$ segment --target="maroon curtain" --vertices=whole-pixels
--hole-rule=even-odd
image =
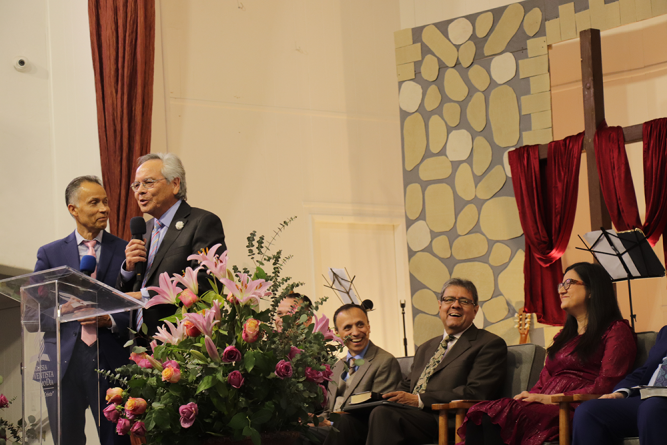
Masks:
[[[97,104],[98,128],[103,179],[108,196],[111,210],[110,219],[110,232],[125,239],[130,239],[129,219],[141,213],[129,189],[133,177],[137,158],[150,152],[155,40],[155,0],[88,0],[91,41]]]
[[[509,162],[512,173],[512,180],[520,218],[526,241],[526,257],[524,265],[525,291],[525,312],[535,313],[539,322],[554,325],[563,325],[566,316],[560,308],[560,299],[557,292],[557,285],[562,281],[563,273],[560,259],[568,245],[574,221],[578,194],[579,171],[583,140],[583,133],[549,144],[546,163],[539,161],[539,146],[529,146],[517,148],[509,153]]]
[[[643,123],[643,154],[644,184],[646,204],[646,216],[644,224],[641,224],[629,165],[626,152],[622,127],[608,127],[604,122],[595,134],[595,145],[597,166],[605,202],[609,210],[613,224],[620,231],[641,228],[651,245],[655,245],[665,231],[667,224],[667,117]],[[667,247],[663,242],[663,249],[667,259]]]

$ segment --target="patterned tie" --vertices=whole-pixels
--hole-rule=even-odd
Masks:
[[[148,273],[152,265],[157,251],[160,238],[161,230],[165,225],[161,222],[155,218],[154,222],[155,222],[153,230],[151,236],[151,240],[150,251],[147,259],[147,263],[142,284],[142,288],[144,288],[146,284]],[[137,332],[139,332],[141,327],[143,323],[143,309],[139,309],[137,312]]]
[[[356,371],[355,360],[355,358],[350,358],[348,361],[348,376],[352,376]]]
[[[448,344],[457,338],[454,336],[447,335],[439,345],[434,354],[420,376],[412,392],[414,394],[424,393],[429,379],[443,359],[447,350]]]
[[[97,326],[89,324],[87,325],[82,325],[81,340],[89,346],[95,343],[97,339]],[[87,255],[90,255],[96,258],[95,250],[94,248],[97,242],[96,240],[85,240],[81,243],[85,245],[89,248]],[[96,273],[97,265],[95,269],[91,275],[92,278],[96,279]]]
[[[667,358],[664,358],[661,365],[659,366],[659,370],[655,381],[654,386],[665,387],[667,387]]]

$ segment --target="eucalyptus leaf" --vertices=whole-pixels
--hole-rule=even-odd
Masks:
[[[144,335],[147,335],[148,333],[148,329],[146,324],[144,322],[141,326],[141,330]]]
[[[133,353],[140,354],[146,352],[147,348],[138,346],[133,348]]]
[[[130,340],[126,342],[123,346],[124,347],[128,347],[133,345],[134,341],[135,340]],[[1,382],[1,376],[0,378],[0,384]]]

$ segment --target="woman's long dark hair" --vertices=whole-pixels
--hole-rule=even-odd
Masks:
[[[590,297],[586,299],[586,303],[588,314],[588,320],[586,329],[574,350],[581,362],[587,362],[598,348],[603,335],[612,322],[623,319],[622,315],[618,306],[617,298],[610,277],[601,265],[583,262],[574,264],[568,267],[565,272],[574,270],[585,284],[586,289]],[[550,359],[571,340],[578,336],[578,324],[575,317],[568,314],[563,330],[554,340],[553,344],[547,349]]]

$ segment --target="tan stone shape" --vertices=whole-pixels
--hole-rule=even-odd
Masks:
[[[413,44],[412,29],[408,28],[394,32],[394,36],[395,48],[399,48],[411,45]]]
[[[413,305],[418,309],[426,313],[433,315],[439,315],[438,295],[430,290],[426,289],[421,289],[415,293],[412,299]]]
[[[418,112],[407,117],[404,123],[404,142],[405,164],[406,170],[410,171],[420,163],[425,153],[427,140],[426,139],[426,132],[424,120]]]
[[[442,98],[441,94],[437,85],[431,85],[427,91],[424,101],[424,106],[427,111],[431,111],[438,107],[440,103]]]
[[[530,77],[548,73],[549,64],[548,63],[548,55],[543,55],[537,57],[520,60],[519,63],[520,78]]]
[[[561,33],[561,39],[564,40],[574,39],[578,36],[576,32],[575,9],[574,3],[567,3],[559,6],[559,13]]]
[[[432,247],[435,254],[442,258],[447,258],[451,257],[451,250],[449,240],[445,234],[434,239],[432,243]]]
[[[515,345],[519,344],[520,336],[518,330],[515,326],[515,321],[513,317],[511,317],[494,324],[489,325],[485,326],[485,330],[498,336],[504,339],[507,345]]]
[[[636,0],[635,4],[636,8],[637,20],[639,21],[647,19],[653,16],[652,11],[651,0]]]
[[[515,238],[522,235],[523,231],[520,222],[518,208],[514,197],[497,197],[488,201],[482,206],[480,220],[480,226],[484,234],[491,240],[500,241],[504,241]]]
[[[589,7],[591,23],[591,27],[595,29],[603,30],[607,30],[607,21],[606,17],[605,4],[604,0],[589,0]]]
[[[620,13],[621,25],[633,23],[637,21],[637,17],[636,4],[635,0],[619,0],[620,6]]]
[[[443,147],[446,141],[448,136],[447,127],[444,121],[437,115],[433,115],[429,120],[429,145],[431,152],[435,153],[439,153]]]
[[[517,65],[516,60],[513,54],[508,52],[495,57],[493,59],[490,66],[491,76],[498,84],[503,84],[512,79],[516,74]]]
[[[427,252],[418,252],[410,259],[409,266],[410,271],[415,278],[435,292],[440,292],[444,284],[450,277],[447,267],[439,260]]]
[[[467,97],[468,93],[468,88],[467,86],[456,69],[450,68],[445,72],[444,81],[444,86],[445,92],[450,99],[457,101],[463,101]]]
[[[527,40],[527,45],[528,57],[534,57],[542,55],[548,54],[548,50],[546,42],[546,37],[540,37],[536,38]]]
[[[425,194],[425,205],[426,221],[433,232],[447,232],[453,228],[455,221],[455,216],[454,197],[452,188],[447,184],[434,184],[427,187]]]
[[[402,81],[410,80],[415,78],[415,73],[414,62],[400,65],[397,66],[397,77],[399,82]]]
[[[652,0],[651,6],[652,10],[652,15],[655,17],[665,14],[667,14],[667,0]]]
[[[452,164],[446,156],[438,156],[424,160],[419,168],[419,177],[424,181],[445,179],[451,175],[452,171]]]
[[[544,111],[540,112],[531,114],[531,124],[532,130],[536,130],[548,128],[552,128],[552,120],[551,111]]]
[[[586,10],[575,14],[575,20],[577,28],[577,34],[581,33],[584,30],[590,29],[591,27],[590,14],[590,10]]]
[[[524,30],[529,37],[534,36],[539,30],[541,26],[542,20],[542,11],[536,7],[526,14],[523,23]]]
[[[489,37],[484,48],[484,54],[487,56],[498,54],[504,51],[507,45],[519,28],[524,18],[524,7],[519,3],[515,3],[508,6],[505,10],[494,30]]]
[[[512,88],[507,85],[501,85],[491,92],[489,103],[489,118],[493,132],[495,143],[501,147],[508,147],[513,146],[519,141],[520,133],[520,118],[518,104],[515,92]]]
[[[422,59],[421,50],[421,45],[422,44],[419,43],[404,47],[395,49],[396,57],[396,64],[398,65],[418,61]]]
[[[494,20],[493,14],[489,11],[479,15],[476,20],[475,26],[475,30],[477,37],[482,38],[486,36],[490,30],[493,24]]]
[[[461,108],[457,103],[449,102],[444,105],[443,110],[443,116],[445,120],[448,125],[454,127],[458,125],[460,121]]]
[[[473,41],[468,41],[462,45],[459,49],[459,59],[463,67],[467,68],[473,63],[476,51],[476,47]]]
[[[424,59],[421,66],[421,73],[423,78],[429,81],[436,81],[439,73],[439,66],[438,61],[434,55],[428,54]]]
[[[477,314],[476,315],[473,321],[473,323],[478,329],[482,329],[483,328],[485,324],[484,319],[484,313],[482,308],[478,306]]]
[[[524,145],[530,145],[547,144],[553,140],[553,134],[551,128],[546,128],[537,130],[525,132],[523,134],[523,141]]]
[[[473,97],[469,103],[466,111],[467,119],[470,124],[476,131],[480,132],[486,127],[486,102],[484,94],[481,92],[477,92]]]
[[[605,6],[606,18],[606,23],[607,29],[618,27],[621,25],[620,10],[620,5],[618,1],[614,3],[610,3]]]
[[[482,67],[478,65],[475,65],[470,68],[468,72],[468,76],[471,82],[477,89],[481,91],[485,91],[488,87],[490,83],[490,79],[489,75],[486,70]]]
[[[427,25],[422,32],[422,40],[433,52],[437,56],[444,61],[447,66],[451,67],[455,66],[458,56],[457,48],[433,25]]]
[[[507,246],[501,243],[495,243],[491,251],[489,258],[489,264],[493,266],[500,266],[506,263],[510,260],[511,254],[511,249]]]
[[[425,342],[439,335],[442,337],[444,329],[441,318],[421,313],[415,317],[414,321],[413,340],[415,345],[419,346]]]
[[[507,177],[505,174],[503,166],[497,165],[481,180],[477,186],[476,193],[477,197],[484,200],[489,199],[502,189],[506,181]]]
[[[466,262],[462,263],[457,263],[452,272],[452,277],[466,279],[471,281],[477,286],[479,301],[486,301],[491,298],[495,289],[495,278],[492,269],[488,264],[479,262]]]
[[[431,242],[431,235],[429,227],[425,221],[416,221],[407,231],[407,242],[409,247],[414,251],[418,251],[422,250],[428,246]]]
[[[462,17],[455,20],[449,24],[448,28],[448,32],[449,38],[452,43],[456,45],[460,45],[464,43],[469,39],[473,32],[473,27],[469,20]]]
[[[512,148],[508,150],[503,154],[503,165],[505,169],[505,172],[508,177],[512,177],[511,169],[509,164],[508,157],[508,153],[514,150],[516,148]]]
[[[542,92],[550,91],[550,78],[548,73],[532,77],[530,79],[531,94],[536,94]]]
[[[523,250],[518,250],[510,264],[498,275],[498,283],[499,289],[514,308],[518,310],[523,307],[525,303],[524,292],[524,266],[525,254]]]
[[[487,169],[491,163],[493,155],[491,147],[487,140],[482,136],[477,136],[473,144],[473,166],[472,164],[473,171],[477,176],[481,176]]]
[[[484,235],[477,233],[459,237],[454,242],[452,246],[452,255],[458,260],[467,260],[481,257],[488,252],[488,240]]]
[[[422,211],[423,207],[423,195],[421,185],[417,183],[412,183],[414,184],[409,184],[406,188],[406,195],[405,200],[406,214],[412,221],[419,217]]]
[[[446,153],[450,161],[462,161],[468,158],[472,149],[472,135],[466,130],[453,130],[448,138]]]
[[[399,105],[401,109],[410,113],[417,111],[421,103],[423,91],[420,85],[412,81],[406,81],[401,86],[399,94]]]
[[[459,214],[457,218],[457,233],[462,236],[467,234],[474,228],[478,221],[479,213],[477,207],[471,203],[466,206]]]
[[[545,25],[546,33],[546,38],[547,46],[561,41],[560,28],[560,20],[561,19],[557,18],[552,20],[546,21]]]
[[[487,320],[492,323],[496,323],[504,319],[508,316],[509,310],[506,299],[502,295],[491,299],[483,305],[485,314]]]
[[[457,193],[460,197],[468,201],[472,200],[475,196],[475,185],[470,165],[467,163],[462,163],[457,170],[455,177],[455,185]]]
[[[530,114],[538,112],[551,110],[551,96],[550,92],[542,92],[544,93],[533,94],[521,97],[521,109],[523,115]]]

